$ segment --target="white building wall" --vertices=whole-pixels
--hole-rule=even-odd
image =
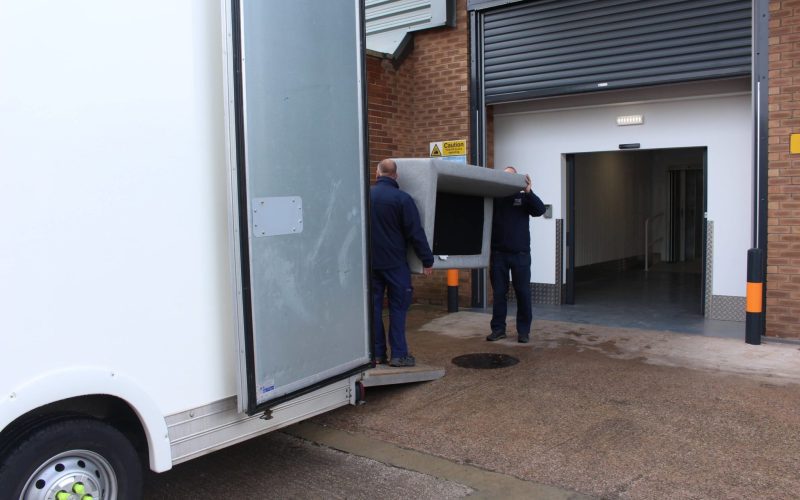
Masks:
[[[536,218],[531,220],[533,262],[532,282],[554,283],[555,267],[555,219],[565,218],[564,154],[618,150],[619,144],[639,143],[642,149],[708,147],[708,218],[714,222],[713,273],[713,295],[745,296],[746,283],[746,252],[749,247],[752,222],[752,144],[750,95],[734,95],[618,105],[600,105],[588,108],[515,112],[514,106],[505,106],[494,114],[495,166],[515,165],[521,173],[532,175],[534,190],[545,202],[553,205],[553,219]],[[645,125],[620,127],[615,124],[618,115],[644,114]]]

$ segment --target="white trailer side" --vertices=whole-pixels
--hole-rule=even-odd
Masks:
[[[282,52],[309,33],[297,29],[313,11],[313,2],[159,1],[147,0],[123,5],[98,0],[75,3],[35,0],[2,3],[0,17],[0,216],[5,242],[0,248],[0,331],[5,362],[0,365],[0,485],[14,487],[23,498],[44,498],[55,484],[77,484],[80,470],[67,464],[69,475],[39,470],[43,488],[8,481],[28,470],[18,464],[50,449],[33,440],[45,429],[48,442],[70,433],[70,421],[82,422],[73,437],[92,432],[92,421],[118,432],[154,471],[356,400],[355,385],[369,359],[364,145],[361,10],[359,1],[326,2],[323,10],[340,11],[341,25],[353,24],[351,33],[322,29],[312,36],[328,49],[317,55],[330,57],[339,42],[340,64],[352,68],[350,95],[338,96],[338,86],[321,81],[304,88],[285,79],[287,102],[305,97],[312,107],[326,91],[331,102],[359,101],[356,110],[330,106],[326,126],[336,128],[338,112],[356,128],[336,136],[337,144],[317,140],[325,127],[304,121],[281,123],[303,141],[282,144],[290,154],[275,158],[257,148],[253,119],[269,122],[254,96],[271,92],[235,75],[243,70],[248,36],[255,37],[261,25],[245,23],[242,10],[268,21],[272,9],[284,19],[298,18],[285,26],[287,46],[272,45],[265,50]],[[253,233],[252,201],[287,196],[303,200],[303,234],[264,236]],[[305,264],[331,270],[331,276],[318,276],[328,291],[299,291],[299,302],[275,304],[274,276],[263,278],[272,264],[284,281]],[[306,184],[308,157],[316,157],[328,173],[311,189]],[[286,184],[252,185],[253,176],[277,168]],[[119,477],[96,498],[113,498],[137,478]],[[252,326],[260,311],[281,319],[280,330]],[[350,236],[323,233],[335,221],[358,229]],[[296,262],[270,245],[281,237],[289,249],[297,241]],[[330,307],[329,296],[345,300],[338,313],[320,315],[319,304]],[[97,461],[106,476],[120,473],[118,459]],[[318,337],[334,337],[348,347],[334,350]],[[341,204],[330,183],[333,178],[346,187]],[[300,351],[308,357],[272,368]],[[309,287],[312,277],[286,283]],[[300,327],[317,314],[316,329]],[[49,457],[41,457],[42,466],[56,467]],[[89,474],[83,481],[103,490]],[[265,385],[264,373],[274,382],[272,390]],[[246,268],[254,257],[261,267]],[[251,99],[237,101],[237,92]]]

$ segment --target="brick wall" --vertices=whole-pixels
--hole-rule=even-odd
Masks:
[[[769,75],[769,152],[767,298],[767,336],[800,338],[800,155],[789,155],[790,133],[800,133],[800,0],[774,0],[770,2]]]
[[[367,56],[370,174],[374,180],[376,162],[387,157],[428,157],[430,141],[469,139],[469,42],[466,0],[457,0],[456,28],[445,27],[414,33],[414,50],[395,67],[391,61],[373,56]],[[446,271],[437,271],[429,278],[414,276],[415,298],[417,302],[442,305],[446,303]],[[459,298],[461,307],[469,307],[471,288],[470,272],[462,270],[460,274]]]
[[[413,140],[412,135],[413,125],[412,120],[413,112],[410,105],[412,98],[413,62],[407,61],[396,69],[389,60],[368,56],[366,60],[367,80],[369,150],[370,179],[374,182],[376,166],[379,161],[388,157],[402,157],[411,156]]]

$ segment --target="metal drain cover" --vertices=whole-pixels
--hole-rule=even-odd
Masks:
[[[492,369],[503,368],[515,365],[520,361],[516,358],[510,355],[495,353],[476,353],[458,356],[452,359],[452,363],[459,367],[477,369]]]

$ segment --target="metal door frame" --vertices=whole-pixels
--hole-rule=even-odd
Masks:
[[[566,168],[566,177],[567,195],[566,206],[567,210],[566,239],[567,256],[566,269],[566,291],[564,300],[564,304],[575,305],[575,299],[575,228],[575,154],[565,154]]]

